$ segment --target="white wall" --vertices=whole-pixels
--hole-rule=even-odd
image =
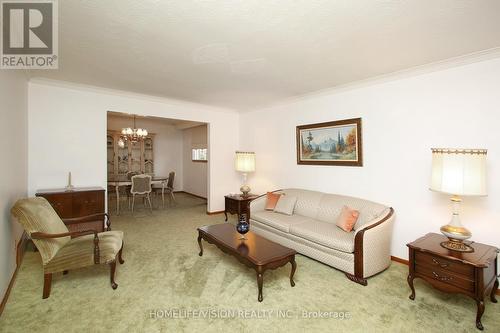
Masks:
[[[192,162],[191,148],[207,148],[207,125],[202,125],[183,130],[183,163],[184,191],[203,197],[207,198],[207,163],[201,162]],[[210,160],[210,152],[208,152],[208,157]]]
[[[174,182],[174,188],[177,190],[183,190],[183,179],[182,175],[183,171],[182,163],[183,145],[183,131],[161,120],[146,119],[142,118],[136,120],[137,127],[146,128],[149,133],[154,133],[154,143],[153,147],[154,161],[154,174],[160,176],[168,176],[170,171],[176,171],[176,176]],[[107,128],[111,130],[121,131],[123,127],[131,127],[133,122],[132,118],[113,116],[108,116]]]
[[[233,167],[234,152],[238,149],[238,114],[231,111],[198,104],[177,101],[129,93],[42,80],[36,80],[29,83],[29,112],[28,116],[29,132],[28,151],[29,155],[28,186],[29,194],[35,193],[36,189],[66,186],[68,172],[72,171],[74,186],[106,186],[106,123],[107,111],[118,111],[134,114],[210,123],[209,148],[211,152],[209,167],[210,187],[209,185],[208,211],[224,210],[224,195],[238,187],[238,176]]]
[[[27,182],[27,114],[28,88],[27,77],[23,71],[13,70],[0,70],[0,151],[2,158],[0,165],[0,300],[4,295],[16,266],[16,246],[22,234],[22,228],[17,222],[11,219],[10,210],[17,199],[26,196]]]
[[[310,96],[272,108],[244,114],[240,118],[240,149],[256,151],[257,161],[256,171],[249,181],[250,185],[257,193],[278,188],[297,187],[362,197],[393,206],[397,214],[392,245],[392,254],[398,257],[407,258],[407,243],[429,232],[439,232],[439,227],[447,223],[451,216],[448,196],[428,191],[431,163],[431,147],[455,147],[488,148],[488,174],[489,196],[482,198],[465,198],[463,204],[462,221],[473,232],[473,239],[500,247],[500,58],[491,60],[390,81],[381,82],[368,86]],[[295,130],[297,125],[336,120],[362,116],[363,128],[364,167],[318,166],[296,165]]]

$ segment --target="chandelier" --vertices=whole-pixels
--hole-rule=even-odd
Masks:
[[[129,141],[133,143],[140,142],[138,141],[142,140],[147,137],[148,133],[149,132],[145,129],[136,127],[136,117],[134,114],[134,121],[133,128],[127,127],[129,128],[122,128],[121,135],[120,139],[118,140],[118,144],[122,149],[125,145],[125,141]]]

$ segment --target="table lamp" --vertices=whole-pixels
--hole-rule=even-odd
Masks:
[[[255,171],[255,152],[246,152],[236,151],[235,169],[243,174],[243,184],[240,188],[240,190],[243,194],[244,197],[248,196],[251,190],[247,183],[247,173]]]
[[[442,226],[440,230],[449,240],[441,243],[441,247],[461,252],[474,252],[473,248],[463,242],[471,237],[471,232],[461,225],[459,214],[460,202],[462,201],[461,196],[486,196],[486,160],[487,150],[483,149],[454,149],[432,148],[432,170],[430,190],[444,193],[452,195],[451,199],[453,206],[453,213],[451,221],[446,225]]]

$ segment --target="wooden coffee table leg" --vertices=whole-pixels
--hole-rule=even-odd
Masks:
[[[293,288],[295,285],[295,281],[294,283],[293,277],[295,273],[297,265],[296,266],[295,257],[294,255],[291,259],[290,264],[291,262],[292,267],[290,275],[290,283]]]
[[[200,256],[204,255],[203,254],[203,250],[202,241],[201,243],[202,237],[201,232],[199,232],[199,235],[197,240],[199,245],[200,250],[199,255]]]
[[[263,287],[263,273],[259,266],[259,268],[257,270],[257,274],[258,292],[258,301],[261,302],[263,301],[263,295],[262,291]]]

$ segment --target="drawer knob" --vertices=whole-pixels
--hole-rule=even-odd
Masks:
[[[449,266],[449,264],[447,263],[442,263],[434,258],[432,258],[432,262],[437,265],[438,265],[442,268],[445,268]]]
[[[453,277],[443,276],[441,276],[437,273],[433,271],[432,273],[434,278],[440,281],[449,281],[453,280]]]

